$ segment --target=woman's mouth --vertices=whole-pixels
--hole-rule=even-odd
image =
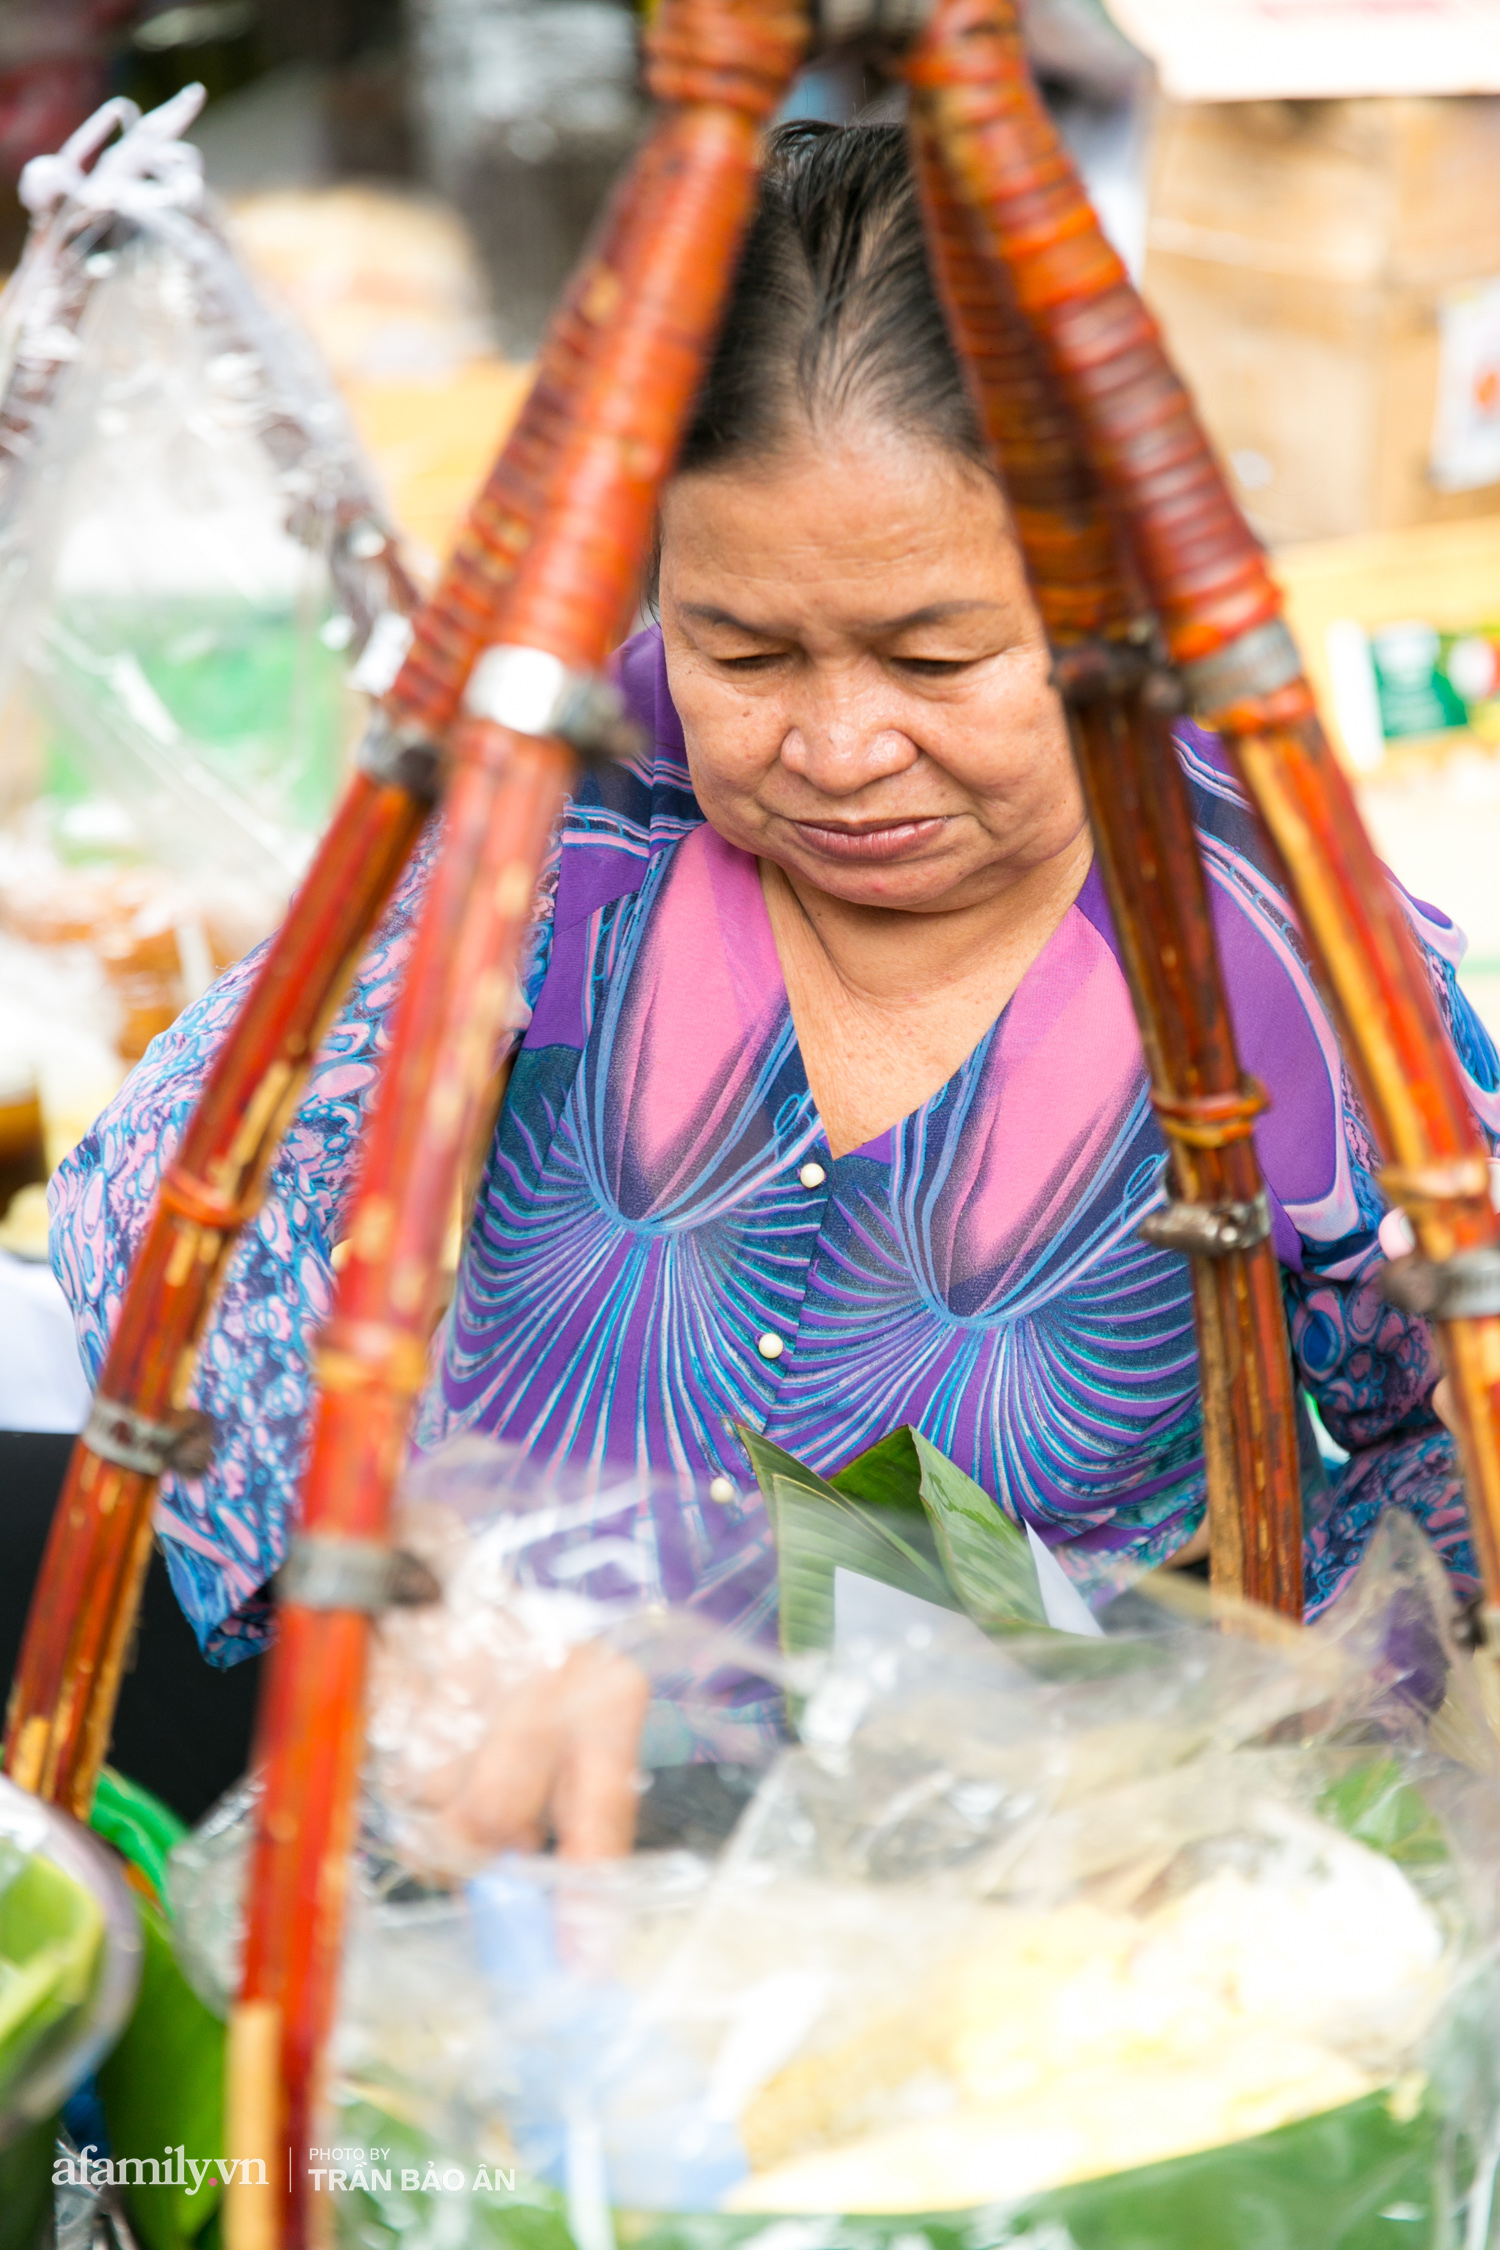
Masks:
[[[941,816],[879,823],[826,824],[799,819],[791,823],[801,840],[819,855],[847,861],[889,862],[917,855],[936,840],[946,823]]]

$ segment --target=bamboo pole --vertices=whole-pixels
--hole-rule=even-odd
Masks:
[[[1107,493],[1128,522],[1142,573],[1195,708],[1222,733],[1280,857],[1385,1158],[1385,1190],[1410,1213],[1427,1272],[1440,1349],[1453,1381],[1462,1465],[1491,1610],[1500,1605],[1500,1234],[1488,1202],[1486,1153],[1465,1098],[1462,1077],[1402,908],[1377,860],[1345,776],[1328,748],[1264,558],[1246,527],[1151,319],[1098,225],[1030,78],[1011,0],[938,0],[906,66],[937,126],[951,174],[990,253],[1004,262]]]
[[[615,277],[631,269],[671,203],[678,149],[663,127],[572,281],[527,403],[465,525],[439,588],[417,618],[412,645],[369,730],[358,770],[214,1063],[138,1248],[86,1431],[74,1450],[33,1597],[9,1706],[4,1764],[12,1779],[86,1818],[107,1747],[151,1544],[151,1506],[161,1474],[203,1466],[212,1436],[184,1412],[202,1335],[240,1230],[260,1207],[266,1176],[322,1038],[427,815],[441,775],[439,756],[470,670],[546,509],[560,448],[573,439],[570,399],[594,381],[588,350],[627,331],[634,313]],[[603,430],[612,428],[604,399],[593,402]]]
[[[648,36],[649,79],[666,112],[616,201],[614,222],[554,329],[543,401],[557,434],[545,503],[504,605],[503,642],[479,665],[456,737],[444,843],[423,910],[371,1122],[346,1263],[318,1362],[322,1393],[295,1544],[262,1704],[257,1755],[266,1775],[253,1853],[244,1979],[231,2037],[231,2114],[276,2120],[265,2192],[238,2181],[227,2209],[230,2250],[312,2241],[322,2213],[306,2169],[342,1940],[342,1907],[362,1739],[362,1697],[373,1600],[354,1581],[387,1547],[391,1491],[404,1455],[411,1401],[423,1382],[444,1232],[492,1067],[494,1040],[547,839],[573,766],[556,712],[521,721],[515,686],[525,676],[584,683],[598,672],[628,616],[663,482],[715,336],[754,191],[760,127],[780,101],[807,40],[802,11],[753,0],[668,0]]]
[[[1153,628],[1069,416],[1011,293],[1004,270],[980,253],[969,215],[946,176],[934,122],[919,90],[912,109],[914,152],[936,281],[976,394],[1050,641],[1161,1123],[1170,1145],[1176,1200],[1150,1232],[1191,1256],[1205,1436],[1212,1579],[1218,1588],[1300,1615],[1302,1568],[1297,1422],[1278,1267],[1251,1127],[1264,1098],[1244,1076],[1238,1059],[1185,777],[1171,736],[1171,677],[1152,656]]]

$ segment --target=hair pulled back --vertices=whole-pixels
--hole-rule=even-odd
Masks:
[[[840,126],[797,120],[769,136],[758,208],[743,250],[717,349],[699,394],[677,466],[685,473],[775,454],[800,423],[816,430],[855,412],[913,437],[934,441],[977,464],[989,466],[984,441],[933,284],[905,131],[894,123]]]

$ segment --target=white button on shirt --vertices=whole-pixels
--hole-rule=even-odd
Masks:
[[[769,1331],[762,1334],[757,1340],[757,1348],[761,1356],[770,1362],[780,1358],[785,1348],[783,1338],[775,1332]]]
[[[799,1173],[799,1178],[802,1185],[809,1190],[815,1189],[824,1184],[827,1175],[824,1167],[817,1163],[810,1161],[802,1166]]]
[[[708,1497],[714,1502],[721,1505],[728,1505],[736,1498],[737,1488],[733,1480],[724,1475],[717,1475],[708,1484]]]

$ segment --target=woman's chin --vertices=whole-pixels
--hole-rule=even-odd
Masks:
[[[855,860],[805,848],[772,854],[783,870],[828,895],[852,905],[912,912],[938,911],[960,902],[957,894],[967,889],[976,871],[957,862],[956,853],[928,848],[903,857],[878,860]]]

